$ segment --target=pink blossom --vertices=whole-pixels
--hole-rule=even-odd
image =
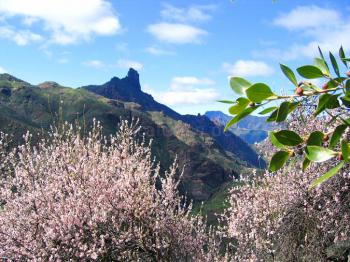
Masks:
[[[160,176],[159,167],[153,160],[150,147],[143,142],[139,144],[134,140],[138,130],[133,123],[122,122],[118,133],[108,139],[102,136],[101,127],[96,122],[91,132],[85,138],[80,135],[82,130],[66,125],[59,131],[51,132],[48,139],[44,139],[36,146],[30,145],[30,134],[25,136],[26,143],[9,153],[5,153],[5,136],[1,134],[0,152],[1,160],[0,202],[3,209],[0,213],[0,258],[12,261],[86,261],[91,260],[118,261],[179,261],[183,260],[202,261],[218,261],[220,240],[211,228],[208,229],[202,218],[190,214],[191,210],[177,193],[176,164],[164,176]]]

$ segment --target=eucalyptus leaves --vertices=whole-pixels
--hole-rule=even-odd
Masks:
[[[347,138],[343,138],[346,131],[350,125],[350,73],[349,69],[350,59],[340,47],[339,52],[339,59],[345,67],[345,75],[340,67],[334,55],[330,51],[328,62],[319,47],[320,57],[315,58],[314,65],[307,65],[299,67],[296,71],[303,78],[299,81],[297,76],[288,66],[281,64],[281,70],[294,86],[296,93],[289,95],[279,95],[273,92],[269,86],[263,83],[251,83],[245,79],[238,77],[232,77],[229,82],[234,92],[241,96],[234,101],[226,100],[219,101],[231,105],[229,111],[233,118],[226,124],[225,131],[247,116],[257,111],[261,115],[269,115],[267,122],[284,122],[293,111],[317,100],[312,113],[313,117],[321,116],[326,114],[330,116],[333,123],[337,123],[336,128],[330,132],[326,133],[315,131],[303,137],[291,130],[282,130],[274,132],[270,132],[269,137],[273,145],[279,149],[271,158],[269,169],[273,172],[283,167],[287,161],[297,155],[303,158],[302,169],[306,170],[312,162],[318,163],[338,158],[337,164],[327,172],[312,183],[311,187],[316,186],[333,176],[349,162],[349,142]],[[325,83],[320,87],[307,79],[319,79]],[[330,64],[334,73],[331,73]]]

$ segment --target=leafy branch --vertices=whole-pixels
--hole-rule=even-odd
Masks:
[[[318,163],[327,161],[331,159],[338,159],[338,163],[326,173],[318,178],[311,184],[311,188],[316,186],[335,175],[342,168],[349,163],[349,157],[350,145],[348,139],[342,139],[343,135],[350,125],[350,118],[347,116],[350,109],[350,73],[349,68],[350,58],[346,57],[342,46],[339,50],[339,59],[347,69],[347,73],[342,75],[337,61],[334,55],[329,51],[329,58],[334,74],[332,75],[330,68],[320,48],[319,49],[320,57],[315,58],[314,65],[305,65],[296,69],[297,73],[304,79],[323,79],[327,81],[320,87],[309,81],[302,80],[298,81],[295,73],[287,66],[280,63],[280,67],[283,73],[293,85],[295,90],[293,94],[285,95],[279,95],[273,92],[271,88],[266,84],[262,83],[251,83],[246,79],[239,77],[231,77],[230,81],[230,85],[233,91],[241,96],[234,101],[228,100],[221,100],[222,103],[230,104],[229,113],[234,117],[226,124],[225,132],[232,126],[254,112],[260,109],[259,115],[269,115],[266,122],[284,122],[293,111],[306,105],[310,107],[310,102],[313,107],[312,115],[316,117],[320,115],[329,115],[332,122],[338,123],[334,130],[330,132],[324,133],[320,131],[315,131],[303,137],[291,130],[282,130],[269,133],[269,138],[272,143],[279,151],[272,156],[269,167],[269,170],[273,172],[278,170],[284,166],[288,160],[298,155],[303,156],[302,170],[306,170],[312,162]],[[271,102],[277,103],[282,100],[277,106],[268,106]],[[335,108],[338,114],[332,114]],[[318,100],[315,104],[313,98]],[[329,143],[324,143],[329,140]]]

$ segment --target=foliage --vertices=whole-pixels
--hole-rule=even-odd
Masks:
[[[225,130],[249,115],[260,110],[259,114],[264,115],[269,114],[267,121],[277,123],[286,121],[289,115],[297,109],[305,109],[315,118],[326,115],[330,116],[329,122],[323,124],[329,125],[336,123],[334,129],[323,132],[316,130],[303,136],[291,130],[281,130],[270,133],[271,142],[280,150],[270,160],[270,171],[276,171],[284,166],[288,161],[298,155],[304,155],[303,170],[306,170],[311,162],[324,162],[334,158],[340,160],[337,164],[312,183],[310,187],[315,187],[336,174],[343,167],[348,165],[349,155],[349,140],[341,138],[350,125],[350,118],[349,114],[350,104],[350,70],[344,75],[334,55],[330,52],[328,62],[319,48],[320,57],[315,58],[315,64],[302,66],[296,70],[301,77],[308,80],[298,81],[297,76],[287,65],[280,65],[282,71],[294,86],[295,94],[287,95],[279,95],[273,92],[269,86],[263,83],[252,83],[240,77],[232,77],[230,81],[231,87],[235,93],[242,95],[235,101],[223,101],[232,104],[228,111],[234,116],[226,125]],[[342,46],[339,51],[339,59],[348,71],[349,70],[350,58],[346,57]],[[317,86],[313,80],[324,81],[322,88]],[[330,63],[334,72],[332,75],[329,63]],[[329,138],[331,143],[325,143]]]
[[[159,176],[159,167],[152,161],[151,150],[144,142],[138,144],[134,139],[138,129],[135,125],[122,122],[117,134],[108,138],[102,136],[100,124],[95,124],[92,132],[86,137],[80,136],[81,130],[65,125],[60,132],[54,130],[34,148],[30,143],[31,137],[28,133],[25,137],[25,144],[19,146],[9,153],[4,154],[6,147],[6,136],[1,134],[0,151],[1,160],[0,201],[1,205],[0,218],[0,256],[2,260],[17,261],[178,261],[218,261],[220,239],[211,228],[207,229],[202,218],[190,214],[191,208],[177,193],[176,166],[172,167],[163,178]]]
[[[313,190],[309,190],[310,183],[316,179],[323,173],[335,166],[339,161],[332,159],[326,162],[318,163],[311,163],[310,167],[304,172],[300,169],[295,169],[293,164],[286,165],[274,173],[266,172],[265,174],[241,179],[244,185],[232,189],[229,202],[231,207],[227,211],[224,217],[227,222],[227,228],[228,236],[233,238],[238,242],[233,246],[236,250],[234,261],[331,261],[346,261],[350,248],[349,242],[350,236],[350,176],[347,169],[338,169],[339,175],[335,176],[320,187],[317,187]],[[304,115],[306,122],[301,121],[300,116],[306,113],[302,110],[296,110],[287,128],[303,135],[318,129],[324,131],[327,127],[323,124],[327,118],[312,120]],[[267,141],[259,148],[263,152],[269,152],[273,154],[274,146]],[[346,139],[349,139],[349,132],[346,132]]]

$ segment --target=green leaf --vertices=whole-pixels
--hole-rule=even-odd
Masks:
[[[312,146],[321,146],[323,142],[324,135],[325,134],[320,131],[316,131],[312,132],[309,136],[309,137],[307,141],[307,145]]]
[[[338,98],[339,94],[337,95],[331,95],[326,103],[326,105],[325,105],[327,109],[334,109],[340,107],[340,106]]]
[[[331,169],[323,175],[312,182],[310,188],[313,188],[324,182],[338,173],[340,169],[344,166],[345,162],[343,161],[336,166]]]
[[[256,106],[254,107],[249,107],[244,110],[244,111],[237,115],[228,122],[224,130],[225,132],[234,124],[238,122],[250,114],[259,107]]]
[[[276,95],[271,91],[270,87],[265,84],[261,83],[257,83],[251,86],[247,89],[246,90],[247,97],[253,102],[260,103],[267,98],[274,96]]]
[[[347,127],[347,125],[339,125],[339,127],[338,125],[334,131],[329,144],[329,147],[332,148],[339,142],[341,138]]]
[[[322,52],[322,51],[318,45],[318,50],[322,59],[325,61],[325,58]]]
[[[320,69],[318,67],[310,65],[306,65],[308,66],[303,66],[298,68],[297,70],[300,75],[305,78],[310,79],[320,78],[324,76],[324,75]]]
[[[268,122],[272,122],[275,121],[278,113],[278,109],[275,109],[277,110],[273,111],[266,121]]]
[[[287,117],[289,113],[289,110],[291,103],[287,101],[282,103],[281,103],[280,107],[279,107],[276,119],[276,122],[283,122]]]
[[[237,77],[231,77],[230,80],[230,85],[233,91],[238,94],[245,94],[245,90],[252,84],[243,78]]]
[[[347,94],[349,94],[350,96],[350,79],[348,80],[347,80],[345,85],[346,93]]]
[[[236,102],[229,100],[217,100],[217,102],[228,104],[233,104]]]
[[[288,114],[295,110],[300,104],[300,102],[294,102],[290,104]]]
[[[324,75],[330,76],[329,68],[328,67],[325,62],[322,58],[315,58],[314,62],[317,67],[321,70]]]
[[[345,53],[342,46],[341,46],[339,50],[339,56],[346,67],[348,68],[347,62],[344,60],[342,60],[346,58]]]
[[[348,161],[349,157],[349,145],[344,139],[341,144],[342,155],[344,160],[344,161]]]
[[[307,155],[308,159],[314,162],[323,162],[328,160],[332,158],[337,154],[335,151],[319,146],[308,146],[307,149]]]
[[[326,109],[326,105],[328,101],[332,95],[328,94],[323,94],[319,97],[319,101],[316,109],[314,113],[315,117],[316,116]]]
[[[286,151],[277,151],[272,157],[270,162],[269,169],[272,172],[274,172],[278,170],[283,167],[283,166],[287,161],[289,158],[289,153]]]
[[[342,122],[349,127],[350,125],[350,118],[346,118],[348,119],[342,119]]]
[[[302,164],[302,171],[304,171],[310,166],[311,162],[308,158],[305,158]]]
[[[285,148],[285,146],[279,142],[275,136],[273,131],[269,131],[268,135],[269,137],[270,142],[276,147],[279,148]]]
[[[350,96],[346,95],[346,96],[341,97],[342,102],[345,107],[350,108]]]
[[[342,80],[342,78],[334,78],[336,79],[332,79],[327,82],[327,86],[329,90],[330,89],[338,87]]]
[[[278,108],[276,107],[270,107],[265,109],[259,113],[260,115],[264,115],[269,113],[275,110],[276,109]]]
[[[290,130],[283,130],[275,132],[274,131],[274,136],[275,136],[278,142],[286,146],[296,146],[302,143],[303,141],[303,139],[296,133]]]
[[[285,76],[296,86],[298,86],[298,83],[295,75],[291,69],[285,65],[281,64],[280,65],[281,69]]]
[[[236,100],[236,104],[230,107],[229,109],[229,113],[233,115],[239,114],[247,107],[250,102],[249,100],[243,97],[241,97]]]
[[[339,78],[340,76],[340,74],[338,65],[336,60],[334,56],[331,52],[329,52],[329,56],[333,67],[334,71],[337,75]]]

